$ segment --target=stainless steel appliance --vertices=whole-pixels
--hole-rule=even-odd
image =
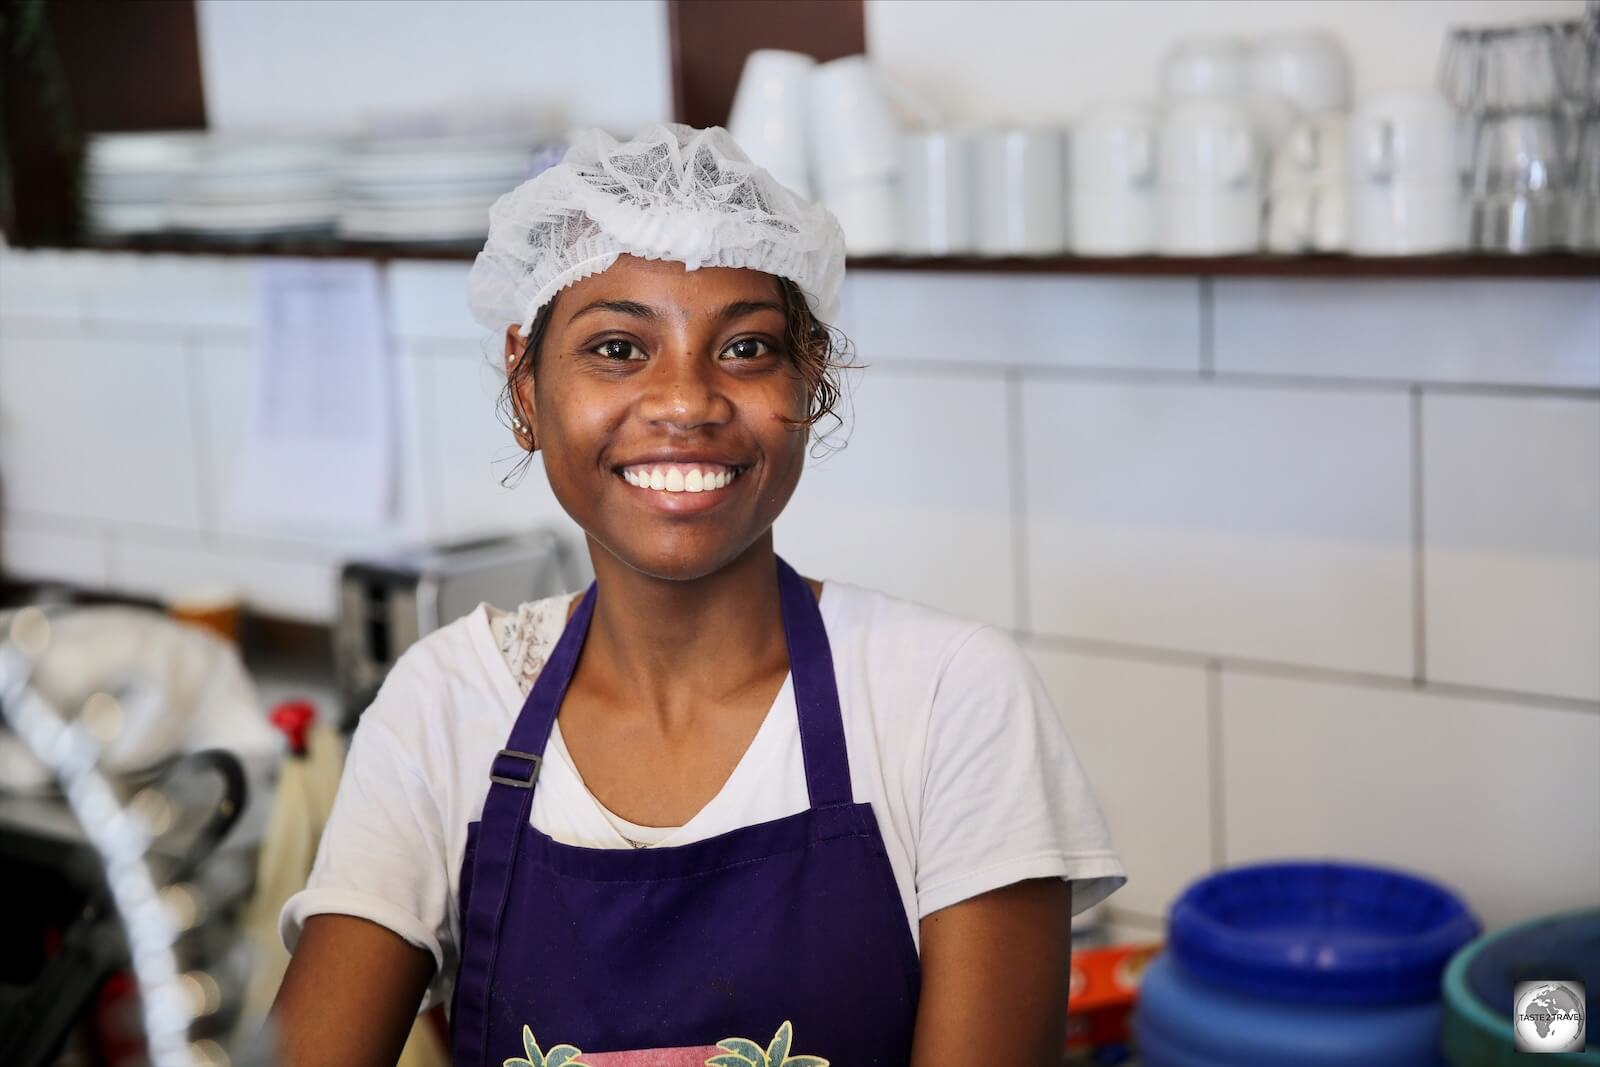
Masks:
[[[519,603],[575,588],[578,580],[571,554],[557,534],[541,531],[417,549],[384,558],[350,561],[341,570],[335,631],[335,662],[346,727],[351,726],[372,700],[391,666],[409,646],[426,634],[472,611],[481,601],[512,609]]]

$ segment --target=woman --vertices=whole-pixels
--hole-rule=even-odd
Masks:
[[[585,533],[597,580],[582,596],[558,596],[505,614],[483,606],[407,651],[362,719],[309,886],[286,905],[282,929],[294,954],[275,1011],[289,1064],[391,1064],[420,1003],[449,1002],[457,1064],[790,1067],[1058,1062],[1062,1045],[1071,917],[1125,881],[1095,800],[1035,673],[1005,633],[856,586],[801,578],[774,553],[772,526],[798,484],[814,423],[836,396],[829,330],[844,268],[838,223],[755,168],[722,130],[663,125],[621,144],[597,131],[578,138],[563,161],[500,200],[470,282],[477,317],[503,335],[514,434],[522,449],[540,451],[553,493]]]

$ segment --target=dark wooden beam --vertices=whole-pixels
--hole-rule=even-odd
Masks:
[[[15,244],[36,244],[69,239],[77,231],[78,177],[84,136],[96,132],[205,128],[206,118],[194,0],[0,0],[0,101],[13,199],[0,225]],[[27,47],[18,49],[18,34],[25,36]]]
[[[696,127],[726,124],[745,59],[753,50],[775,48],[807,53],[822,62],[866,51],[863,0],[669,0],[669,25],[675,118]]]

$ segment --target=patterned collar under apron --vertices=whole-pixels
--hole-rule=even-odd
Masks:
[[[910,927],[870,803],[854,803],[843,724],[827,634],[811,588],[785,561],[775,560],[810,807],[799,813],[676,847],[600,850],[558,843],[529,824],[542,755],[586,637],[599,591],[591,584],[540,673],[491,772],[481,821],[471,824],[460,880],[462,951],[452,1015],[453,1061],[459,1067],[903,1067],[909,1060],[921,970]]]

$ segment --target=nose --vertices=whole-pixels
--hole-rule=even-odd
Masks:
[[[640,416],[653,424],[679,431],[687,431],[728,421],[732,408],[731,402],[721,387],[714,359],[700,355],[694,348],[679,344],[671,352],[658,356],[651,370],[645,377],[645,389],[639,404]]]

